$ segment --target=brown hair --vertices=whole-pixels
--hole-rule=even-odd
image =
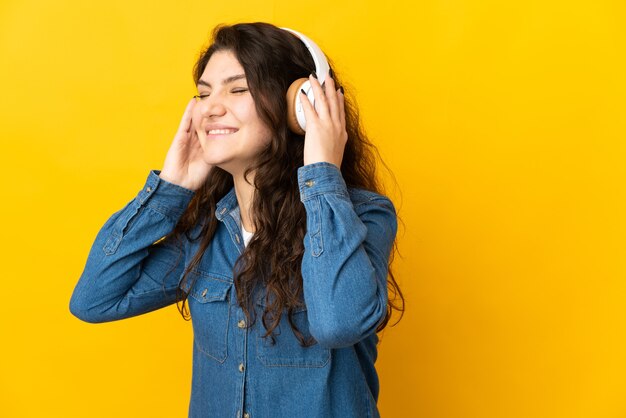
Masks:
[[[265,299],[273,301],[263,312],[262,320],[267,331],[265,335],[273,338],[273,331],[278,325],[285,308],[293,331],[302,345],[307,346],[316,343],[313,339],[306,341],[291,319],[294,309],[303,304],[301,265],[304,249],[303,242],[306,230],[306,211],[301,201],[297,178],[297,169],[303,165],[303,137],[290,131],[287,126],[286,91],[295,79],[306,77],[315,69],[315,64],[304,44],[292,34],[268,23],[257,22],[248,24],[220,25],[214,29],[211,44],[202,51],[193,69],[194,83],[198,82],[212,54],[218,51],[230,51],[235,55],[244,69],[250,92],[254,100],[258,115],[273,132],[272,140],[259,154],[255,164],[246,170],[245,175],[255,171],[254,182],[255,189],[252,208],[255,234],[238,260],[233,271],[235,288],[239,303],[251,325],[256,319],[252,292],[259,286],[266,291]],[[219,222],[215,216],[216,205],[233,187],[232,175],[218,167],[213,167],[203,186],[197,190],[186,211],[170,235],[177,238],[185,234],[188,239],[201,239],[198,250],[187,267],[177,292],[177,304],[182,301],[179,311],[187,321],[191,317],[185,314],[185,303],[188,295],[182,288],[192,289],[195,279],[187,286],[190,271],[197,266],[214,235]],[[348,136],[341,167],[341,173],[348,187],[364,189],[380,193],[382,188],[376,175],[376,148],[369,142],[359,122],[359,114],[348,90],[345,99],[346,127]],[[404,298],[389,268],[388,286],[390,293],[400,298],[401,308],[395,304],[393,298],[389,298],[386,315],[376,330],[381,331],[387,324],[394,308],[404,313]],[[189,237],[190,230],[201,223],[202,227],[198,237]],[[341,86],[340,79],[329,58],[335,82]],[[389,261],[390,266],[397,247],[395,241]]]

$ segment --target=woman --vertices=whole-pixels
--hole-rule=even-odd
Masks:
[[[388,296],[388,287],[404,301],[389,268],[397,227],[394,204],[378,192],[373,148],[360,128],[355,108],[345,98],[336,75],[315,44],[303,35],[265,23],[217,26],[212,43],[199,57],[193,72],[198,94],[188,105],[161,170],[152,170],[139,194],[106,222],[98,234],[70,302],[70,311],[81,320],[94,323],[123,319],[181,302],[183,318],[188,300],[194,332],[193,371],[189,417],[378,417],[377,402],[379,387],[375,368],[377,333],[385,327],[395,306]],[[326,66],[328,74],[313,74]]]

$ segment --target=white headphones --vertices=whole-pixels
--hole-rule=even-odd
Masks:
[[[301,135],[305,135],[306,125],[306,121],[301,101],[300,89],[304,90],[313,107],[315,102],[312,87],[308,78],[301,78],[294,81],[290,86],[287,92],[288,127],[295,133]],[[291,29],[282,27],[281,29],[291,32],[301,40],[307,48],[313,58],[315,65],[315,71],[320,84],[323,83],[325,78],[329,71],[330,67],[325,56],[321,50],[311,39],[300,33]]]

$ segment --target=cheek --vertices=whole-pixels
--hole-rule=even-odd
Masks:
[[[271,142],[271,139],[273,135],[272,131],[271,131],[267,126],[263,125],[259,127],[259,133],[260,143],[264,146]]]
[[[263,143],[267,143],[272,134],[271,130],[264,122],[259,116],[254,107],[249,106],[241,110],[239,114],[241,116],[242,120],[246,120],[248,125],[251,127],[259,141]]]
[[[254,127],[253,142],[254,146],[257,150],[265,147],[271,141],[272,133],[270,129],[266,125],[261,122],[263,121],[257,120]]]

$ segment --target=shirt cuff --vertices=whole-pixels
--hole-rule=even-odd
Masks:
[[[339,168],[334,164],[327,162],[316,162],[318,163],[309,164],[298,168],[298,181],[301,201],[305,202],[313,197],[321,194],[330,193],[344,196],[349,199],[347,186]]]
[[[145,205],[171,218],[176,220],[180,218],[187,208],[191,200],[196,192],[178,185],[169,182],[159,177],[161,170],[151,170],[142,190],[138,194],[136,198],[141,205]]]

